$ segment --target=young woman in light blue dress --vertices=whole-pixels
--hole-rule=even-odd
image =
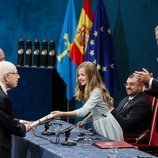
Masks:
[[[53,110],[52,115],[54,118],[59,117],[63,117],[67,116],[74,117],[86,117],[84,120],[78,123],[78,127],[91,120],[93,123],[94,128],[97,133],[98,134],[108,138],[115,141],[122,141],[123,139],[123,133],[122,129],[117,121],[110,112],[110,107],[112,107],[112,99],[105,86],[101,79],[99,74],[94,64],[90,62],[83,62],[77,69],[77,78],[76,89],[76,93],[75,95],[77,100],[81,101],[84,103],[82,107],[78,109],[71,111],[64,112],[62,111],[54,111]]]

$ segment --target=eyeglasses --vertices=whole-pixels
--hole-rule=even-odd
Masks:
[[[131,83],[126,83],[124,84],[125,88],[127,86],[134,86],[138,84],[138,83],[130,82]]]
[[[9,72],[8,74],[18,75],[18,72]]]

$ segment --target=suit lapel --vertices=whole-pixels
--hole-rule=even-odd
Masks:
[[[120,112],[125,104],[128,102],[128,97],[126,97],[119,105],[117,109],[118,112]]]

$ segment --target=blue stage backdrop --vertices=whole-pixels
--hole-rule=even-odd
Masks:
[[[53,110],[66,110],[65,103],[65,85],[57,73],[58,72],[54,69],[50,68],[44,69],[46,68],[39,68],[21,67],[17,67],[20,77],[19,83],[17,87],[16,88],[9,91],[8,90],[10,98],[11,96],[13,107],[13,112],[15,117],[30,120],[35,120],[40,118],[48,114]]]

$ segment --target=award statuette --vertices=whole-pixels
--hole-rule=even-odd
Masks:
[[[25,66],[31,66],[32,64],[32,42],[28,39],[26,42],[26,57]]]
[[[47,67],[48,57],[48,43],[44,40],[42,43],[42,50],[40,58],[40,66],[45,67]]]
[[[21,37],[18,42],[18,54],[17,65],[19,66],[23,66],[24,58],[24,41],[22,41]]]
[[[51,40],[49,45],[50,47],[50,49],[48,55],[48,66],[50,67],[54,67],[55,65],[55,42],[52,40]]]
[[[33,61],[32,66],[36,66],[35,67],[39,66],[40,54],[40,42],[36,39],[34,42],[34,46],[33,57]]]

